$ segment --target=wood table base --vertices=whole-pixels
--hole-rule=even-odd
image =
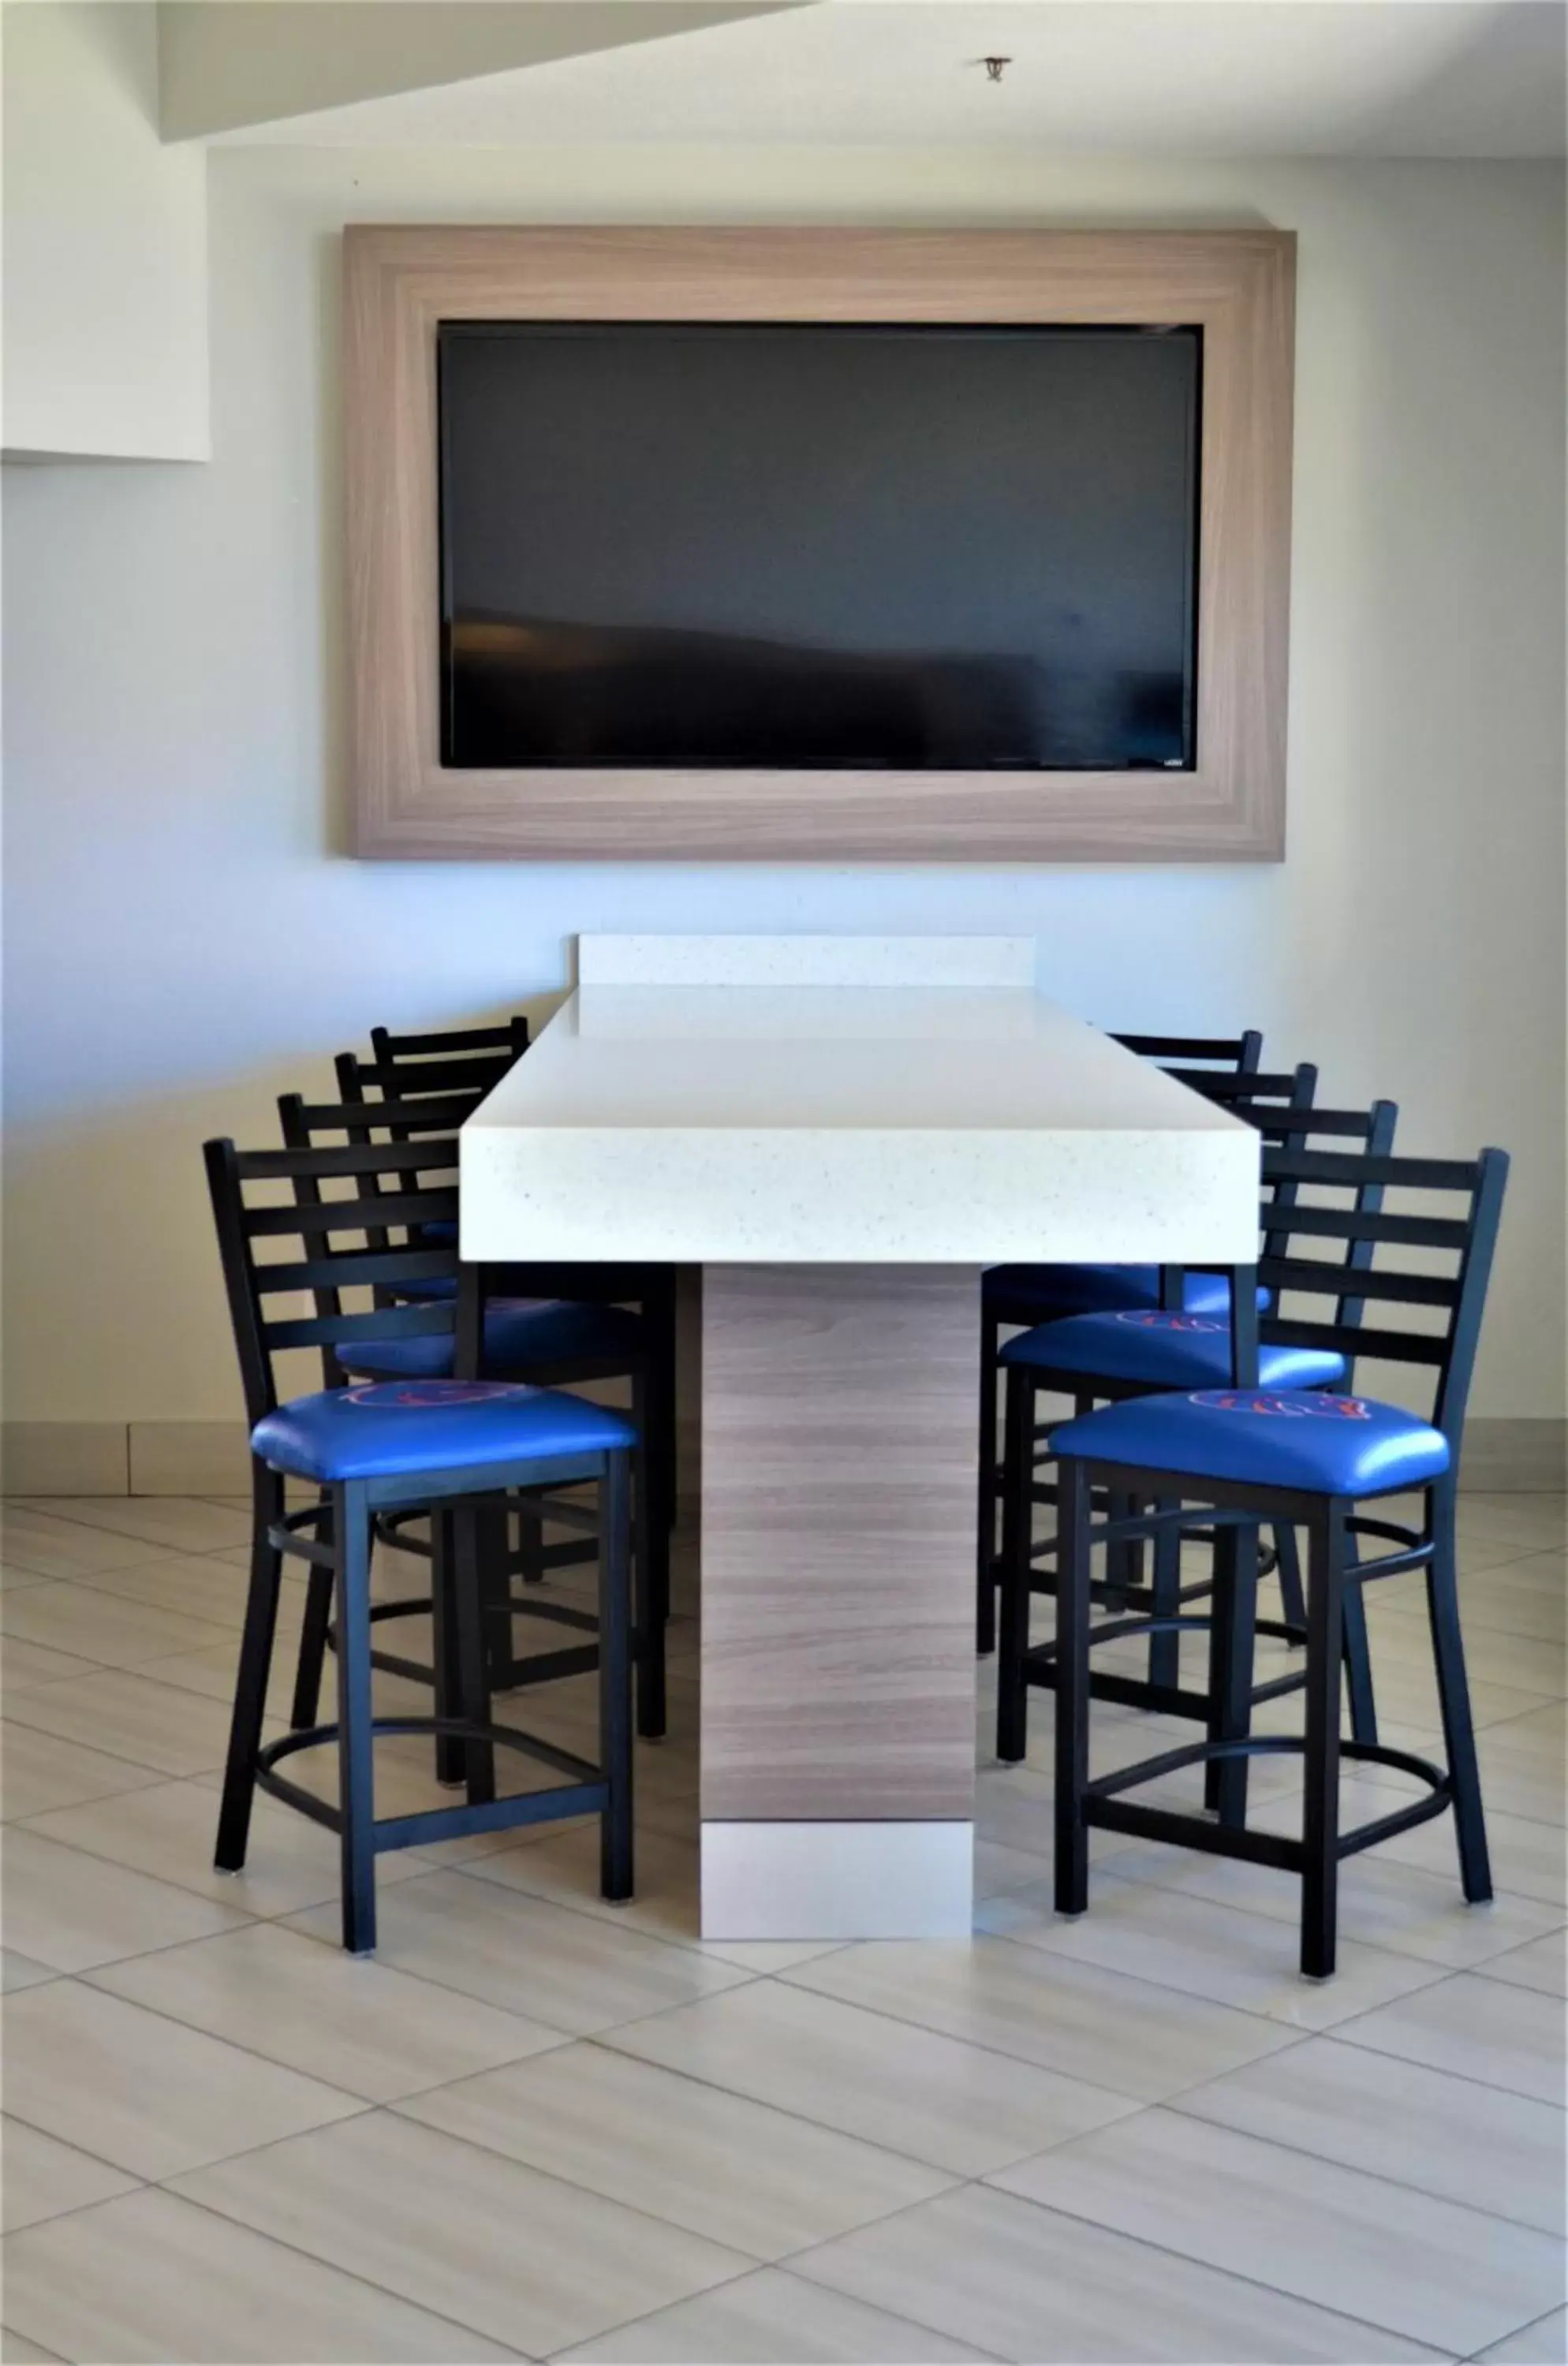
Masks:
[[[710,1267],[704,1272],[702,1460],[703,1666],[702,1726],[703,1928],[708,1936],[769,1938],[942,1935],[969,1929],[975,1742],[973,1582],[979,1339],[978,1268]]]

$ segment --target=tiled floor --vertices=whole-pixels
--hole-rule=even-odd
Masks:
[[[474,2360],[1203,2361],[1485,2360],[1539,2366],[1564,2360],[1564,1539],[1559,1500],[1464,1497],[1465,1611],[1500,1895],[1486,1910],[1462,1907],[1444,1822],[1345,1867],[1340,1974],[1326,1987],[1295,1977],[1295,1885],[1269,1870],[1098,1836],[1089,1915],[1059,1924],[1049,1909],[1049,1706],[1036,1697],[1029,1765],[996,1767],[982,1678],[978,1934],[972,1944],[713,1945],[695,1937],[695,1621],[673,1627],[672,1738],[640,1755],[638,1900],[620,1910],[597,1898],[592,1833],[558,1827],[382,1860],[379,1957],[353,1963],[337,1950],[333,1842],[279,1807],[259,1805],[246,1875],[223,1881],[209,1863],[243,1579],[244,1508],[204,1500],[38,1501],[5,1506],[0,1631],[5,1696],[5,2360],[286,2361]],[[1393,1580],[1371,1611],[1382,1707],[1389,1734],[1439,1753],[1418,1583]],[[378,1752],[384,1805],[433,1803],[425,1746],[402,1740]],[[1258,1768],[1255,1816],[1286,1831],[1301,1812],[1294,1764]],[[590,1743],[587,1679],[529,1711],[558,1738]],[[1097,1711],[1097,1763],[1149,1752],[1150,1720]],[[1348,1782],[1353,1813],[1375,1812],[1401,1786],[1384,1774]],[[279,1649],[296,1641],[301,1589],[290,1581]],[[391,1679],[386,1705],[425,1702]]]

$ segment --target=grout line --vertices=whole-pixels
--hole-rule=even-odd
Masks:
[[[1223,2084],[1227,2077],[1241,2075],[1226,2073],[1187,2090],[1154,2108],[1168,2109],[1198,2124],[1220,2128],[1227,2134],[1239,2135],[1371,2180],[1392,2189],[1472,2213],[1500,2225],[1551,2237],[1554,2230],[1540,2228],[1533,2221],[1513,2217],[1506,2213],[1472,2201],[1463,2200],[1370,2168],[1358,2161],[1346,2161],[1332,2154],[1314,2151],[1309,2145],[1292,2142],[1277,2135],[1261,2135],[1255,2128],[1239,2127],[1226,2121],[1214,2121],[1185,2106],[1210,2086]],[[1508,2092],[1515,2101],[1531,2101],[1538,2099],[1518,2097],[1517,2091],[1494,2089],[1483,2081],[1464,2081],[1488,2093]],[[1430,2064],[1410,2064],[1406,2058],[1382,2056],[1378,2058],[1398,2061],[1404,2067],[1427,2070],[1439,2076],[1453,2075],[1435,2071]],[[1242,2066],[1243,2071],[1254,2066]]]
[[[1499,2338],[1499,2341],[1489,2345],[1485,2350],[1472,2353],[1469,2360],[1461,2362],[1461,2366],[1477,2366],[1477,2361],[1484,2360],[1504,2340],[1514,2340],[1539,2328],[1548,2326],[1552,2317],[1562,2315],[1562,2305],[1511,2329],[1509,2333]],[[1550,2366],[1550,2361],[1543,2353],[1540,2366]]]
[[[412,2309],[436,2322],[452,2326],[457,2332],[486,2342],[525,2362],[525,2366],[536,2366],[529,2354],[500,2341],[474,2325],[452,2316],[448,2311],[427,2306],[373,2281],[339,2261],[308,2250],[300,2245],[219,2209],[189,2193],[174,2191],[174,2178],[198,2175],[199,2169],[173,2172],[169,2179],[150,2182],[146,2189],[164,2194],[170,2199],[199,2210],[220,2223],[322,2267],[400,2306]],[[244,2153],[227,2157],[226,2162],[203,2165],[216,2168],[251,2156]],[[254,2154],[274,2148],[269,2145],[251,2148]]]
[[[1220,2266],[1196,2253],[1179,2250],[1145,2234],[1133,2235],[1109,2219],[1096,2218],[1081,2208],[1076,2209],[1064,2203],[1044,2203],[1027,2195],[1016,2194],[988,2180],[979,2180],[991,2190],[1034,2209],[1066,2218],[1073,2223],[1093,2225],[1164,2257],[1178,2259],[1275,2296],[1333,2315],[1352,2326],[1399,2339],[1415,2342],[1434,2350],[1435,2358],[1443,2355],[1423,2337],[1405,2328],[1356,2316],[1330,2302],[1314,2298],[1303,2293],[1267,2282],[1238,2269]]]

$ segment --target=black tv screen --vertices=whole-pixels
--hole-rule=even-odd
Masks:
[[[1189,769],[1193,763],[1201,331],[831,323],[443,323],[439,332],[444,763],[456,767],[994,770]]]

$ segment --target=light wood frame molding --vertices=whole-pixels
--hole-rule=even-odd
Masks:
[[[1122,231],[349,226],[344,234],[344,383],[355,852],[380,859],[665,860],[997,862],[1280,860],[1283,857],[1295,237],[1276,231]],[[440,760],[435,332],[441,321],[614,319],[1192,324],[1203,330],[1196,769],[1181,772],[835,772],[445,769]]]

